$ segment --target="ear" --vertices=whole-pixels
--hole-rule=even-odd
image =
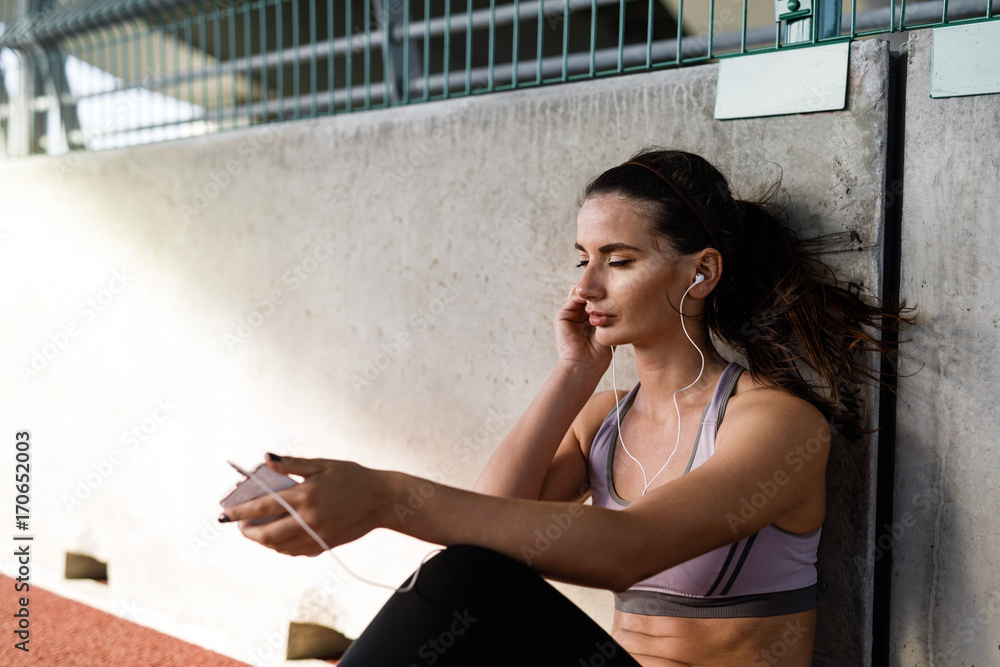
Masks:
[[[688,296],[698,299],[704,299],[713,291],[721,278],[723,266],[721,254],[715,248],[707,248],[694,255],[694,265],[695,273],[703,274],[704,280],[691,289]],[[694,275],[691,280],[696,280]]]

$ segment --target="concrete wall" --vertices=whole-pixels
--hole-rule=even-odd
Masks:
[[[215,523],[219,499],[236,480],[225,459],[253,465],[268,450],[297,455],[350,458],[370,466],[399,468],[466,488],[555,362],[550,320],[576,277],[573,243],[577,198],[587,180],[649,142],[694,150],[717,162],[744,195],[754,195],[782,175],[794,218],[808,230],[856,230],[867,249],[833,259],[844,277],[877,288],[881,267],[888,54],[883,43],[853,45],[848,109],[841,112],[726,122],[714,122],[715,65],[267,127],[126,150],[0,164],[2,310],[10,319],[1,329],[3,433],[31,430],[34,479],[35,574],[40,583],[256,664],[278,664],[289,620],[323,623],[354,636],[388,594],[348,578],[331,559],[291,559],[268,552]],[[836,449],[831,466],[831,506],[823,543],[819,664],[865,664],[870,639],[871,441]],[[400,582],[430,547],[392,534],[374,534],[337,552],[357,572],[387,583]],[[110,562],[110,585],[98,591],[60,581],[65,552],[80,552]],[[610,619],[610,595],[574,589],[574,596],[605,625]],[[628,386],[635,376],[623,371],[618,384]]]
[[[1000,353],[1000,298],[995,287],[1000,275],[1000,233],[996,221],[1000,191],[1000,165],[996,140],[1000,119],[1000,94],[938,100],[929,98],[932,39],[928,31],[910,37],[907,81],[902,234],[902,296],[918,308],[919,325],[910,330],[911,341],[901,346],[901,371],[893,526],[879,530],[879,539],[892,548],[891,641],[892,665],[1000,665],[1000,555],[997,551],[1000,453],[996,446],[995,365]]]

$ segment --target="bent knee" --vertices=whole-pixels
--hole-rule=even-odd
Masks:
[[[460,590],[465,594],[487,593],[494,594],[515,588],[527,578],[536,579],[538,575],[525,565],[500,553],[484,547],[463,544],[449,547],[425,562],[418,573],[417,587],[422,594],[436,597],[444,591],[456,592]]]

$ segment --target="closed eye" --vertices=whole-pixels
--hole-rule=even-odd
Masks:
[[[622,267],[634,261],[634,259],[626,259],[622,260],[613,260],[608,262],[608,266],[615,267]],[[589,264],[589,260],[582,260],[575,266],[578,268],[585,268]]]

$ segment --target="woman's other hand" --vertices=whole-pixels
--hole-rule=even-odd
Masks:
[[[303,482],[278,493],[320,537],[331,548],[358,539],[380,525],[381,510],[388,506],[389,492],[380,472],[366,468],[352,462],[321,459],[305,459],[267,454],[267,465],[276,472],[304,477]],[[324,550],[272,496],[266,495],[226,509],[219,521],[240,521],[240,529],[246,537],[278,552],[290,555],[317,555]],[[280,513],[280,518],[263,525],[250,525],[248,520]]]
[[[554,321],[555,338],[560,362],[576,365],[593,367],[603,373],[611,362],[611,348],[596,342],[594,338],[595,327],[590,324],[586,308],[586,301],[578,294],[578,285],[574,285]]]

